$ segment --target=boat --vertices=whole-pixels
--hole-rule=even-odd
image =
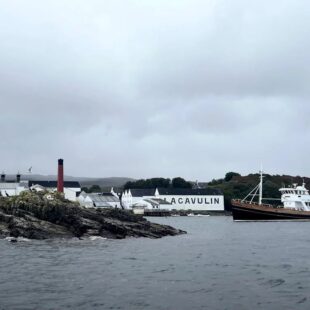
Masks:
[[[234,199],[231,201],[232,205],[232,213],[234,221],[286,221],[310,221],[310,197],[309,192],[304,182],[300,187],[298,184],[293,184],[292,187],[288,187],[280,188],[281,195],[281,199],[282,204],[276,206],[269,204],[263,203],[263,200],[277,200],[279,199],[263,198],[263,172],[260,170],[260,183],[243,199]],[[259,196],[258,202],[253,201],[255,196]],[[252,198],[247,200],[250,196]]]
[[[187,216],[192,217],[208,217],[211,215],[207,214],[200,214],[188,213]]]

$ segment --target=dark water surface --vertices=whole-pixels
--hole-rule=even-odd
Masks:
[[[198,309],[310,309],[310,222],[233,223],[231,217],[170,217],[151,220],[174,226],[188,231],[187,235],[156,240],[147,239],[105,240],[37,241],[11,243],[5,240],[0,240],[0,309],[148,309],[167,309],[171,310]]]

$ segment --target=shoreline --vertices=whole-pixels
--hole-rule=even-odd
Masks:
[[[152,223],[145,219],[120,209],[96,209],[92,210],[81,207],[77,204],[64,199],[62,195],[58,193],[48,193],[42,192],[38,193],[28,192],[23,192],[19,196],[11,197],[0,197],[0,238],[12,237],[15,238],[21,237],[29,239],[50,239],[65,238],[101,237],[111,239],[122,239],[130,237],[137,237],[160,238],[166,236],[173,236],[187,233],[183,231],[169,226]]]

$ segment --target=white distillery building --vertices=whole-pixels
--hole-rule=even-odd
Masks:
[[[87,208],[121,208],[120,200],[117,195],[113,194],[112,192],[102,193],[87,193],[83,192],[79,195],[78,199],[78,203],[79,202],[81,206],[83,206]]]
[[[0,196],[6,197],[19,195],[22,192],[26,190],[29,190],[27,181],[23,181],[19,182],[1,182],[0,185]]]
[[[160,209],[169,210],[171,205],[172,204],[167,201],[159,198],[144,198],[140,197],[142,198],[136,202],[132,204],[131,208],[135,208],[152,209]]]
[[[21,176],[18,172],[18,174],[14,176],[9,176],[9,180],[5,174],[4,171],[1,175],[0,188],[0,196],[6,197],[19,195],[22,191],[28,190],[28,182],[26,181],[21,181]]]
[[[131,208],[141,200],[152,199],[160,199],[169,203],[162,208],[170,210],[181,210],[204,211],[224,211],[224,197],[221,191],[217,189],[209,188],[188,189],[184,188],[157,188],[155,189],[131,189],[125,190],[122,196],[122,203],[125,208]]]
[[[77,201],[78,196],[81,192],[81,186],[79,182],[73,181],[64,181],[64,194],[65,198],[71,201]],[[41,191],[45,190],[55,192],[53,191],[57,191],[57,181],[39,181],[32,180],[27,182],[29,182],[29,188],[32,190]]]

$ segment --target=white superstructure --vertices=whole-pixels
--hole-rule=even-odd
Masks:
[[[296,185],[298,184],[294,184],[292,188],[282,188],[278,190],[281,192],[281,201],[283,204],[284,208],[286,208],[303,211],[310,211],[310,197],[309,192],[306,188],[304,182],[301,187]]]

